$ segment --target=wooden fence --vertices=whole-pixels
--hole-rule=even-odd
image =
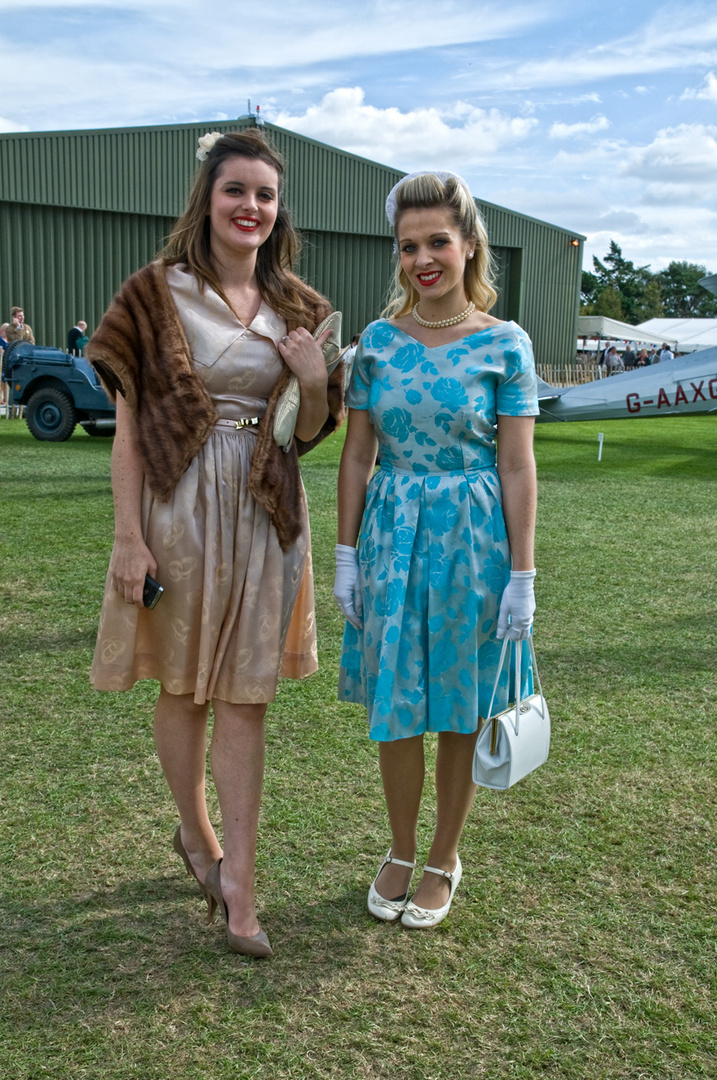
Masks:
[[[561,387],[566,387],[584,384],[600,378],[603,373],[596,363],[581,363],[564,365],[544,364],[537,365],[537,375],[552,386]]]

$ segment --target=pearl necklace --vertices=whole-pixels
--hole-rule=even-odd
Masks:
[[[475,304],[471,301],[463,312],[455,316],[446,319],[435,321],[424,320],[418,313],[418,303],[412,308],[412,315],[416,322],[423,327],[433,329],[448,327],[459,324],[469,317],[475,311]]]

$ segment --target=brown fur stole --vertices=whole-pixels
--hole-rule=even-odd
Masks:
[[[249,479],[249,487],[254,497],[268,512],[276,529],[282,549],[287,550],[300,534],[303,521],[303,507],[298,458],[309,451],[342,423],[345,414],[343,396],[344,365],[340,362],[329,378],[327,394],[330,414],[320,432],[308,443],[295,438],[286,452],[275,443],[273,435],[274,419],[277,403],[291,376],[291,372],[285,367],[268,401],[266,413],[259,426]]]
[[[166,279],[165,266],[157,260],[130,276],[114,299],[85,350],[113,402],[121,392],[136,417],[137,438],[145,475],[152,492],[161,501],[168,500],[178,481],[206,441],[218,416],[205,386],[193,368],[191,353]],[[304,520],[297,455],[312,448],[344,420],[342,363],[337,370],[330,378],[328,397],[330,414],[320,433],[309,443],[295,442],[287,454],[272,440],[275,406],[291,374],[285,367],[269,399],[266,413],[259,426],[249,479],[249,487],[256,501],[268,511],[283,550],[287,550],[300,534]]]

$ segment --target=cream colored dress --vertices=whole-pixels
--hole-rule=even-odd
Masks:
[[[167,504],[157,501],[145,483],[142,500],[142,523],[147,544],[158,563],[157,578],[166,591],[152,612],[125,603],[107,581],[91,678],[96,689],[124,691],[143,678],[157,679],[171,694],[192,694],[196,704],[216,698],[234,703],[260,703],[274,700],[279,673],[299,679],[317,669],[308,516],[298,541],[284,554],[265,510],[256,503],[247,486],[257,428],[232,429],[217,427],[181,478]],[[166,273],[194,361],[221,418],[261,417],[282,367],[276,344],[286,332],[285,323],[263,302],[250,328],[244,327],[223,300],[208,287],[202,297],[192,274],[171,266]]]

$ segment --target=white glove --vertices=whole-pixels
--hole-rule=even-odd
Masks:
[[[527,571],[511,571],[510,580],[503,593],[500,605],[497,628],[497,639],[503,639],[507,635],[512,641],[527,640],[535,611],[534,580],[536,573],[535,569]]]
[[[345,545],[337,544],[335,548],[336,566],[336,573],[334,587],[334,595],[339,608],[346,619],[357,629],[361,627],[363,610],[359,579],[358,553],[356,549]]]

